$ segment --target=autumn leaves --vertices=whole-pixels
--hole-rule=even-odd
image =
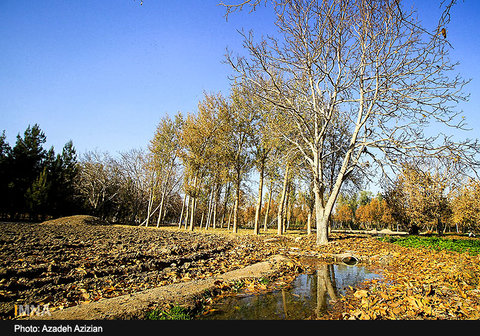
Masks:
[[[404,247],[389,243],[384,243],[372,238],[353,238],[347,239],[335,240],[329,248],[335,251],[354,250],[359,254],[367,256],[372,265],[379,265],[383,263],[381,271],[382,279],[377,279],[366,282],[362,288],[352,289],[350,293],[341,299],[341,313],[329,318],[359,319],[480,319],[480,272],[479,257],[464,253]]]

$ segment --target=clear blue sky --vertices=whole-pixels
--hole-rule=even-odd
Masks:
[[[194,112],[204,91],[228,93],[230,68],[223,63],[226,46],[233,50],[241,51],[241,38],[236,30],[243,27],[264,33],[270,31],[273,18],[268,10],[263,9],[253,14],[235,14],[225,21],[223,8],[217,5],[220,0],[144,0],[142,7],[139,0],[27,0],[0,0],[0,131],[5,129],[8,141],[13,147],[17,133],[22,133],[29,124],[38,123],[47,136],[47,147],[54,146],[58,153],[70,138],[79,153],[96,148],[114,153],[133,148],[145,147],[152,137],[157,124],[165,114],[174,115],[177,111]],[[459,70],[464,77],[473,79],[467,90],[471,93],[470,102],[462,105],[467,120],[474,131],[467,136],[476,137],[480,131],[480,119],[477,109],[480,103],[480,23],[480,2],[475,0],[460,1],[452,13],[452,21],[448,29],[448,38],[454,47],[451,59],[461,61]],[[439,0],[412,1],[419,7],[419,17],[431,27],[440,14],[438,7]]]

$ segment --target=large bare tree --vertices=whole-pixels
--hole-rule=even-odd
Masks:
[[[476,141],[456,141],[444,132],[452,128],[464,129],[464,121],[456,107],[458,102],[468,99],[462,90],[467,82],[455,74],[455,64],[450,63],[449,54],[450,45],[441,34],[427,32],[415,18],[414,13],[402,7],[399,0],[382,1],[368,0],[280,0],[272,2],[276,17],[277,36],[263,38],[257,41],[252,32],[242,33],[246,54],[237,56],[228,55],[227,59],[239,76],[256,87],[256,95],[277,106],[276,110],[293,125],[282,136],[294,145],[307,161],[313,176],[317,232],[317,245],[328,242],[328,221],[341,188],[350,175],[357,171],[369,172],[373,170],[387,174],[390,168],[399,167],[403,157],[442,157],[470,164],[478,148]],[[331,138],[338,130],[338,121],[342,121],[342,141],[332,144]],[[329,161],[332,156],[337,157],[338,168],[332,178]],[[334,183],[327,190],[329,179]]]

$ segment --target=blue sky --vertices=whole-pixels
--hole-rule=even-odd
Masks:
[[[5,129],[10,145],[14,144],[16,135],[23,132],[29,124],[38,123],[47,136],[47,147],[54,146],[57,153],[70,138],[79,153],[96,148],[114,153],[134,148],[146,147],[160,119],[166,114],[173,116],[177,111],[194,112],[204,91],[229,93],[228,75],[232,73],[228,65],[222,63],[226,48],[241,52],[241,37],[236,30],[242,27],[263,33],[272,31],[273,16],[264,7],[254,14],[242,13],[231,16],[227,22],[224,17],[225,9],[217,5],[220,0],[144,0],[142,7],[139,0],[38,0],[0,0],[0,131]],[[462,104],[468,124],[475,130],[464,136],[476,137],[480,129],[480,118],[477,111],[480,101],[480,26],[478,22],[480,2],[475,0],[460,1],[452,12],[452,20],[448,30],[448,38],[453,46],[452,59],[460,62],[459,72],[466,78],[473,78],[467,89],[471,94],[470,102]],[[419,9],[419,16],[426,25],[433,27],[440,14],[437,0],[412,1]]]
[[[36,1],[0,0],[0,130],[6,130],[8,142],[13,145],[17,134],[24,131],[29,124],[38,123],[47,136],[47,146],[53,145],[58,151],[71,138],[79,153],[95,148],[115,152],[146,146],[163,115],[194,111],[204,92],[227,92],[229,84],[227,77],[231,72],[227,64],[222,64],[227,46],[239,50],[242,42],[236,29],[242,28],[241,18],[247,26],[255,16],[242,15],[225,21],[223,8],[217,5],[218,0],[178,1],[162,1],[146,0],[141,7],[139,0],[106,1],[102,0]]]

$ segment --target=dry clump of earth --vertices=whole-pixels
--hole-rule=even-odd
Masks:
[[[14,306],[22,304],[48,304],[51,311],[97,300],[136,292],[173,283],[209,277],[248,265],[263,260],[277,252],[273,247],[267,248],[261,239],[257,239],[183,231],[179,232],[141,227],[110,225],[97,218],[89,216],[72,216],[37,224],[1,222],[0,228],[0,318],[5,319],[14,317]]]

